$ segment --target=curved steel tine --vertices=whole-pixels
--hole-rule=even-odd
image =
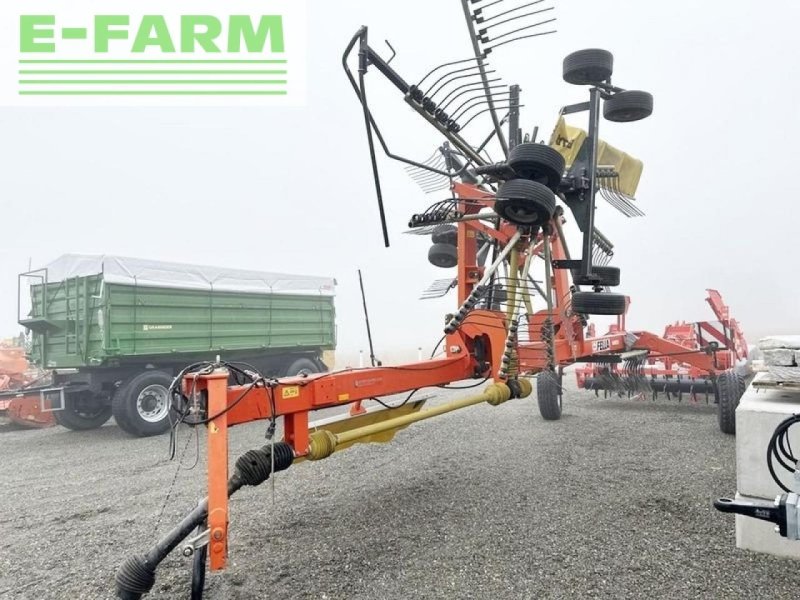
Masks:
[[[534,1],[495,14],[490,17],[483,18],[480,22],[476,20],[479,24],[484,25],[498,18],[516,11],[544,2],[544,0],[534,0]],[[520,16],[511,18],[520,18]],[[488,6],[483,8],[488,8]]]
[[[486,97],[485,89],[481,83],[477,88],[474,83],[470,85],[474,86],[470,89],[458,94],[445,104],[439,104],[439,108],[445,110],[458,98],[467,93],[472,93],[479,92],[479,95],[471,96],[451,112],[456,112],[467,103],[477,98]],[[506,85],[487,86],[489,90],[493,90],[506,89]],[[490,92],[492,96],[501,92]]]
[[[557,19],[554,18],[548,19],[524,26],[495,36],[491,39],[486,36],[486,43],[496,42],[511,35],[532,29],[555,21]],[[553,6],[533,12],[526,16],[530,16],[554,10]]]
[[[548,35],[557,33],[556,29],[546,31],[522,36],[521,36],[495,44],[488,46],[484,47],[484,52],[487,53],[492,51],[499,47],[518,41],[526,39]],[[555,21],[557,19],[551,19],[542,23],[547,23]]]
[[[484,89],[482,83],[477,83],[469,82],[456,87],[447,94],[439,103],[439,108],[445,109],[457,98],[466,93],[481,89]],[[502,80],[501,76],[486,80],[489,83],[495,83]],[[505,87],[503,84],[495,86],[489,86],[490,89]],[[470,89],[463,89],[465,88],[472,88]]]
[[[490,101],[486,94],[480,94],[469,99],[463,103],[456,109],[454,110],[451,118],[456,121],[464,116],[468,111],[477,106],[488,103]],[[491,95],[491,100],[503,96],[507,96],[511,93],[507,91],[505,92],[501,92]],[[472,104],[464,108],[464,106],[472,101]],[[473,101],[480,100],[478,103]]]
[[[492,108],[490,107],[480,111],[475,114],[465,123],[460,127],[463,129],[467,127],[473,120],[482,114],[492,111]],[[510,106],[495,106],[494,109],[502,109],[504,110],[510,108]],[[518,108],[522,108],[526,105],[519,105]]]
[[[452,83],[461,79],[465,79],[469,77],[481,77],[480,66],[476,65],[464,70],[465,71],[473,69],[478,69],[473,73],[465,73],[461,75],[456,75],[456,74],[443,82],[437,87],[435,91],[426,93],[425,96],[433,100],[439,92]],[[497,71],[491,69],[486,71],[487,74],[495,74]],[[472,83],[477,83],[477,81],[473,81]],[[439,83],[440,79],[435,83]]]
[[[434,73],[440,69],[447,67],[465,63],[470,62],[477,61],[478,57],[473,56],[465,59],[461,59],[440,64],[432,69],[424,76],[419,81],[416,85],[417,88],[421,88],[423,82]],[[481,58],[486,58],[482,54]]]

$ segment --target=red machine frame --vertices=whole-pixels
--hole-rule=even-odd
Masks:
[[[508,314],[497,310],[476,309],[468,313],[458,329],[445,337],[446,357],[401,365],[372,367],[277,380],[271,388],[228,387],[226,371],[188,377],[183,381],[186,393],[207,393],[209,415],[216,415],[208,425],[208,489],[209,566],[211,570],[224,569],[227,551],[228,493],[228,428],[235,425],[274,417],[283,417],[285,442],[291,445],[296,459],[305,458],[309,451],[309,412],[344,405],[352,405],[350,415],[362,413],[361,401],[476,377],[491,377],[496,381],[502,380],[497,371],[505,349],[508,325]],[[586,358],[637,350],[646,350],[692,366],[708,375],[732,365],[729,354],[698,353],[696,347],[687,348],[681,341],[638,331],[633,348],[627,348],[624,314],[606,335],[586,337],[582,315],[571,314],[569,300],[572,288],[568,269],[555,269],[550,276],[554,299],[552,311],[545,308],[534,313],[528,324],[530,342],[516,343],[519,374],[534,374],[548,368],[547,345],[542,339],[542,325],[549,316],[553,323],[553,347],[556,365],[560,368]],[[517,231],[517,226],[503,223],[498,230],[477,220],[466,218],[458,221],[458,302],[464,303],[483,276],[484,270],[477,262],[477,236],[482,234],[498,241],[500,245],[507,245]],[[541,256],[547,243],[554,262],[569,257],[559,228],[552,224],[534,240],[527,236],[520,237],[515,250]],[[493,206],[495,197],[472,185],[454,182],[453,189],[459,199],[460,211],[468,217]],[[737,343],[744,343],[737,324],[729,319],[727,308],[714,291],[709,298],[712,307],[736,334]],[[478,339],[485,350],[486,368],[482,368],[474,355]],[[714,330],[703,328],[713,337],[717,337]]]

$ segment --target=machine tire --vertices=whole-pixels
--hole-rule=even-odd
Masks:
[[[112,408],[115,419],[122,430],[136,437],[146,437],[160,434],[169,430],[171,424],[169,413],[171,401],[168,392],[173,378],[165,372],[156,370],[146,370],[136,375],[117,390],[112,400]]]
[[[69,393],[65,394],[64,409],[53,412],[56,422],[60,425],[74,431],[85,431],[99,428],[110,419],[112,412],[110,405],[88,392]]]
[[[431,239],[434,244],[449,244],[455,246],[457,245],[457,227],[450,225],[444,225],[439,228],[431,235]]]
[[[509,153],[508,164],[520,178],[533,180],[543,184],[555,192],[557,190],[565,169],[565,159],[558,151],[548,145],[536,143],[523,143],[514,147]]]
[[[605,287],[611,287],[620,285],[620,268],[612,266],[592,266],[592,273],[599,278],[598,285]],[[592,285],[596,282],[581,278],[577,269],[572,269],[573,281],[576,285]]]
[[[648,117],[652,114],[653,108],[653,97],[650,93],[642,91],[630,90],[617,93],[605,100],[603,107],[603,114],[606,119],[613,122],[631,122],[640,120]]]
[[[560,377],[554,371],[546,370],[539,373],[537,377],[537,400],[541,416],[546,420],[560,420],[562,413],[562,398]]]
[[[319,366],[312,360],[308,358],[299,358],[289,365],[286,371],[285,377],[290,377],[301,376],[311,374],[315,374],[321,372]]]
[[[607,292],[574,292],[572,295],[572,312],[576,314],[595,315],[611,315],[615,316],[624,314],[626,306],[626,298],[623,294],[619,294]]]
[[[718,406],[718,415],[719,427],[722,432],[728,434],[735,435],[736,431],[735,411],[743,394],[745,388],[743,384],[743,380],[734,370],[730,369],[719,374],[716,379],[716,386],[715,395]]]
[[[524,179],[513,179],[502,184],[497,193],[497,199],[495,203],[495,210],[499,216],[514,224],[526,226],[540,226],[551,219],[555,210],[555,197],[553,191],[541,183]]]
[[[613,72],[613,56],[610,52],[600,49],[586,49],[571,53],[563,59],[563,79],[568,83],[576,85],[592,85],[604,82],[610,78]]]
[[[442,268],[450,268],[455,267],[458,263],[458,253],[456,247],[448,243],[434,243],[429,250],[428,257],[429,262],[433,265]]]

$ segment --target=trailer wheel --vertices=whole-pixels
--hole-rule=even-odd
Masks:
[[[718,412],[719,428],[723,433],[735,435],[736,431],[735,412],[745,388],[742,378],[733,370],[729,369],[718,375],[716,379],[716,384],[715,395],[718,406]]]
[[[107,402],[88,391],[65,394],[64,409],[53,412],[57,423],[68,429],[76,431],[84,431],[99,428],[110,419],[112,412]]]
[[[552,190],[538,182],[522,179],[514,179],[503,183],[497,193],[497,199],[495,203],[495,210],[499,216],[514,224],[526,226],[541,225],[552,217],[555,210],[555,198]]]
[[[587,279],[582,278],[578,269],[572,269],[573,281],[576,285],[593,285],[596,283],[601,286],[608,287],[618,286],[620,283],[620,268],[612,266],[592,266],[592,270],[593,276],[599,277],[597,282]]]
[[[562,413],[562,402],[561,379],[557,374],[550,370],[546,370],[539,373],[537,377],[537,400],[541,416],[546,420],[559,420]]]
[[[302,376],[313,374],[321,372],[319,367],[313,360],[306,358],[299,358],[290,365],[287,369],[285,376],[289,377]]]
[[[648,117],[652,114],[653,108],[653,98],[650,93],[641,91],[629,90],[616,93],[605,101],[603,108],[604,117],[608,120],[614,122],[631,122],[640,120]]]
[[[456,247],[448,243],[434,243],[429,250],[428,255],[429,262],[433,265],[442,268],[450,268],[455,267],[458,263],[458,253]]]
[[[172,382],[172,376],[162,371],[148,370],[138,374],[118,389],[113,398],[112,403],[114,417],[121,429],[134,436],[141,437],[156,435],[166,432],[170,427],[169,413],[170,405],[169,388]]]
[[[509,153],[508,164],[519,177],[536,181],[545,185],[552,190],[556,191],[563,175],[565,167],[565,159],[558,151],[548,145],[536,143],[523,143],[514,147]]]
[[[572,312],[576,314],[597,315],[621,315],[625,313],[626,305],[626,298],[623,294],[619,294],[606,292],[574,292],[572,295]]]
[[[563,59],[563,78],[566,82],[576,85],[591,85],[604,82],[610,78],[613,72],[613,56],[610,52],[600,49],[586,49],[571,53]]]

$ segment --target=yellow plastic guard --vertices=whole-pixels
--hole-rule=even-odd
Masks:
[[[598,157],[597,164],[601,167],[613,167],[619,176],[615,186],[618,191],[633,199],[640,180],[643,168],[643,162],[601,140],[598,140]],[[565,159],[567,170],[572,165],[587,137],[587,133],[582,129],[567,124],[562,115],[558,120],[550,140],[550,146],[556,149]]]

